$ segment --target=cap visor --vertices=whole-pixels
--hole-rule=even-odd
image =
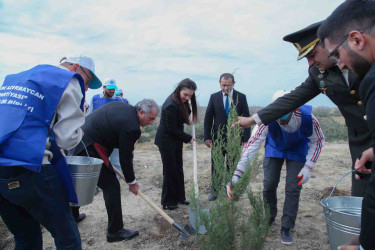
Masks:
[[[102,83],[95,74],[95,73],[90,70],[90,71],[94,76],[93,80],[89,83],[89,88],[92,89],[97,89],[101,87],[102,85]]]
[[[315,44],[309,47],[309,48],[302,52],[300,52],[297,58],[297,60],[301,60],[303,58],[308,54],[315,48],[316,44],[315,42]]]
[[[108,89],[117,89],[117,86],[115,85],[106,85],[104,86]]]

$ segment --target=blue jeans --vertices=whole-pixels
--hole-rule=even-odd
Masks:
[[[56,169],[51,165],[44,165],[40,173],[36,173],[19,167],[0,167],[0,215],[7,226],[14,236],[15,240],[15,249],[42,249],[42,242],[41,238],[40,224],[44,226],[52,235],[57,249],[82,249],[80,235],[76,223],[73,218],[69,204],[65,198],[63,189]]]

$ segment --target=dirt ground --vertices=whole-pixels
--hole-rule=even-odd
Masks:
[[[280,243],[281,214],[284,197],[285,175],[285,168],[283,168],[281,180],[278,191],[278,204],[279,212],[275,223],[271,226],[269,236],[270,240],[265,243],[265,249],[330,249],[323,212],[320,202],[323,196],[327,194],[339,178],[346,172],[350,170],[351,161],[347,142],[340,143],[326,143],[319,160],[312,173],[312,179],[302,188],[299,211],[295,229],[291,230],[295,241],[290,247],[284,246]],[[78,225],[84,249],[200,249],[196,238],[192,237],[184,241],[177,239],[178,231],[161,218],[145,201],[129,192],[127,184],[121,181],[122,203],[122,208],[125,227],[139,230],[140,235],[132,240],[107,244],[106,239],[107,216],[101,192],[95,196],[93,203],[81,208],[81,212],[86,213],[87,218]],[[139,144],[135,152],[134,165],[137,179],[141,190],[161,207],[160,202],[162,182],[162,163],[157,147],[150,144]],[[198,145],[198,172],[200,180],[200,190],[202,197],[206,200],[210,191],[210,151],[203,145]],[[185,148],[184,157],[185,187],[189,191],[193,180],[192,149]],[[166,211],[176,222],[183,226],[188,223],[188,208],[181,204],[177,210]],[[0,219],[0,249],[13,249],[14,245],[12,237]],[[340,195],[349,195],[350,185],[350,177],[346,177],[339,185]],[[55,249],[53,240],[48,231],[43,230],[44,249]],[[251,184],[255,190],[261,190],[263,174],[259,174],[255,182]]]

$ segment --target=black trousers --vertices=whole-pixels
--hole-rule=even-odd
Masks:
[[[103,163],[101,170],[97,186],[101,188],[103,192],[103,196],[105,203],[106,208],[108,217],[108,225],[107,229],[108,233],[115,233],[123,228],[123,220],[122,213],[121,200],[120,185],[115,173],[108,169]],[[91,157],[100,158],[95,149],[91,145],[87,149]],[[86,152],[82,152],[78,155],[87,156]]]
[[[361,153],[371,147],[372,141],[371,143],[371,138],[369,134],[369,132],[365,133],[359,133],[349,128],[348,127],[349,147],[352,160],[352,170],[354,170],[354,167],[356,159],[358,158]],[[352,184],[351,195],[354,196],[363,197],[365,193],[370,177],[370,175],[367,176],[359,180],[355,179],[355,175],[353,172],[352,177]]]
[[[359,239],[361,246],[365,249],[375,249],[375,162],[373,162],[372,167],[372,171],[367,190],[363,200],[362,206],[361,225],[361,230]]]
[[[299,199],[302,186],[298,186],[298,182],[301,180],[297,176],[300,171],[304,166],[305,162],[296,161],[285,159],[286,165],[287,172],[286,176],[285,191],[285,197],[283,211],[283,215],[281,221],[282,227],[287,228],[294,228],[299,206]],[[277,190],[280,178],[281,171],[284,161],[284,159],[271,157],[265,157],[263,163],[264,169],[263,192],[263,197],[265,204],[268,204],[270,209],[270,217],[275,218],[277,214]]]
[[[163,183],[161,199],[161,205],[173,205],[186,200],[185,193],[184,178],[183,167],[182,148],[177,148],[173,150],[159,150],[160,152],[163,165]]]

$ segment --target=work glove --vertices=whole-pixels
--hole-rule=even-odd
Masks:
[[[233,193],[230,181],[226,186],[227,191],[227,195],[229,199],[232,199],[233,197]],[[232,179],[232,184],[234,185],[238,182],[239,178],[238,176],[233,176]]]
[[[228,183],[226,186],[227,191],[227,195],[229,199],[232,199],[233,195],[233,192],[230,184],[232,183]]]
[[[307,183],[310,178],[311,174],[311,172],[310,174],[311,168],[309,166],[305,165],[301,170],[297,176],[297,178],[298,178],[302,179],[298,182],[298,186],[302,186],[300,185]]]

